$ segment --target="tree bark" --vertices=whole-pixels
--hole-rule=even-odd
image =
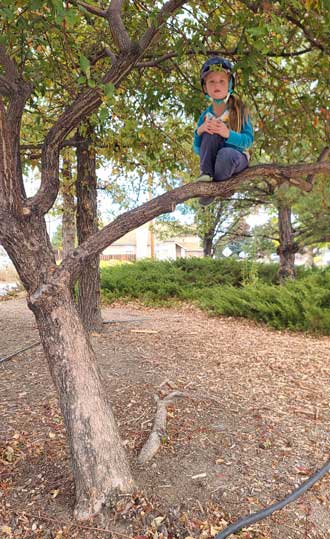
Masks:
[[[41,341],[53,380],[58,392],[60,406],[64,419],[72,461],[76,495],[75,516],[80,519],[88,518],[100,511],[103,503],[119,491],[126,493],[132,490],[134,484],[129,465],[108,400],[102,385],[93,350],[79,316],[71,294],[70,282],[66,274],[58,274],[55,259],[47,233],[44,217],[22,220],[11,216],[6,223],[7,227],[2,229],[1,241],[12,260],[28,293],[28,305],[35,315],[37,322]]]
[[[76,232],[75,219],[75,207],[74,184],[72,176],[72,165],[70,159],[64,159],[62,173],[62,190],[63,202],[62,225],[62,258],[66,257],[70,251],[74,249],[75,245],[75,236]]]
[[[91,147],[91,140],[92,132],[89,128],[84,138],[81,134],[77,135],[79,142],[77,146],[77,227],[78,241],[79,245],[89,238],[90,236],[98,231],[97,202],[97,189],[96,166],[95,152]],[[100,256],[97,254],[90,259],[84,269],[80,276],[78,291],[78,309],[84,326],[87,331],[102,331],[102,320],[100,304]]]
[[[58,391],[61,410],[63,415],[70,448],[76,492],[75,516],[80,520],[89,518],[100,511],[104,503],[118,493],[126,493],[132,491],[134,484],[129,465],[107,397],[103,388],[93,351],[72,299],[69,288],[59,285],[52,285],[49,290],[46,286],[43,291],[38,291],[29,297],[29,306],[35,314],[41,339],[48,362],[53,381]]]
[[[213,253],[213,235],[214,231],[210,232],[212,233],[209,232],[204,235],[203,240],[203,253],[205,257],[212,257]]]
[[[278,206],[278,216],[279,228],[280,244],[277,250],[280,258],[279,277],[281,283],[288,279],[294,279],[296,275],[295,264],[294,266],[295,259],[295,255],[298,251],[298,247],[294,240],[294,235],[291,220],[291,207],[281,200]]]

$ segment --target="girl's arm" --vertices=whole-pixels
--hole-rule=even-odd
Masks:
[[[202,135],[198,134],[198,128],[203,124],[204,120],[205,113],[203,112],[200,117],[197,123],[197,126],[194,132],[193,149],[193,150],[198,156],[200,153],[200,147],[201,143]]]
[[[233,130],[229,130],[229,136],[226,141],[229,145],[235,146],[242,150],[248,149],[252,144],[254,140],[254,136],[253,129],[250,118],[249,116],[243,124],[242,131],[239,133]]]

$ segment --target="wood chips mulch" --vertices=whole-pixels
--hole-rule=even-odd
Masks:
[[[330,400],[330,337],[317,338],[296,333],[274,331],[244,320],[211,317],[193,307],[150,309],[133,304],[119,305],[103,309],[104,319],[117,322],[104,326],[104,333],[92,336],[92,342],[130,460],[139,491],[132,498],[125,498],[106,514],[80,525],[72,520],[74,492],[64,430],[55,394],[41,347],[36,347],[0,364],[0,538],[49,539],[102,539],[127,537],[147,539],[194,538],[205,539],[213,537],[231,521],[282,498],[322,465],[329,458]],[[330,539],[330,473],[324,478],[292,505],[236,536],[245,539]],[[34,319],[22,298],[0,302],[0,358],[38,340]],[[174,390],[184,391],[188,396],[177,402],[168,412],[168,439],[150,463],[142,467],[137,464],[137,456],[150,431],[155,411],[154,395],[164,396]]]

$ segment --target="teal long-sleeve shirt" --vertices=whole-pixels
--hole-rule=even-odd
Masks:
[[[240,133],[229,129],[229,138],[225,139],[224,146],[233,148],[243,153],[251,146],[254,140],[253,128],[251,123],[250,116],[243,123],[242,129]],[[207,113],[214,115],[211,104],[208,108],[203,111],[197,123],[197,127],[194,133],[193,149],[196,154],[200,155],[200,148],[202,136],[197,134],[197,130],[202,124]]]

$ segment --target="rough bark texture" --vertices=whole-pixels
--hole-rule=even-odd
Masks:
[[[74,479],[76,488],[76,499],[75,516],[80,519],[88,518],[100,510],[104,501],[118,491],[127,492],[133,488],[133,480],[128,463],[108,401],[103,389],[95,362],[95,357],[73,301],[69,286],[58,279],[54,280],[56,265],[52,249],[47,235],[44,217],[24,222],[17,221],[11,217],[7,232],[2,234],[1,241],[14,263],[29,295],[28,304],[35,314],[42,344],[46,355],[53,380],[58,392],[61,407],[65,422],[72,459]]]
[[[88,518],[92,515],[99,512],[104,502],[117,491],[128,492],[132,490],[134,484],[126,457],[112,412],[102,386],[93,351],[71,298],[70,291],[64,286],[49,286],[39,290],[29,298],[29,305],[36,317],[40,334],[54,383],[58,390],[61,408],[67,430],[70,434],[69,440],[76,490],[76,500],[75,515],[80,519]]]
[[[62,251],[63,255],[62,258],[66,257],[70,251],[74,249],[75,245],[75,236],[76,232],[75,219],[75,208],[74,185],[72,174],[72,166],[69,159],[64,159],[62,173],[62,190],[63,202],[62,225]]]
[[[97,185],[95,152],[91,147],[89,139],[91,132],[88,132],[85,138],[78,136],[79,143],[77,146],[77,225],[78,241],[79,245],[88,239],[90,236],[98,231],[97,214]],[[90,258],[79,278],[78,301],[78,309],[84,326],[87,331],[101,331],[102,327],[102,319],[100,305],[100,272],[99,268],[100,258],[98,254]]]
[[[294,262],[295,262],[295,255],[298,251],[298,247],[294,240],[294,237],[291,220],[291,208],[284,203],[280,202],[278,209],[278,218],[279,226],[280,244],[277,251],[280,258],[279,277],[281,283],[288,279],[294,279],[296,274]]]

